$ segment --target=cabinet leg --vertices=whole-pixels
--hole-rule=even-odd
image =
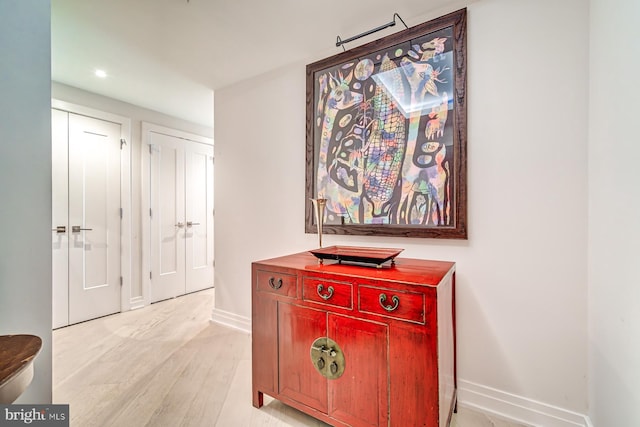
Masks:
[[[261,408],[263,405],[263,393],[259,391],[255,390],[253,392],[253,406],[257,408]]]

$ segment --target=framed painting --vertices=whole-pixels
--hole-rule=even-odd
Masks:
[[[306,69],[306,233],[317,232],[316,220],[310,199],[326,199],[322,232],[329,234],[373,235],[467,239],[466,137],[466,8],[441,17],[308,65]]]

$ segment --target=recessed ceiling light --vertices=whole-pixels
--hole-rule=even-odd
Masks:
[[[102,78],[106,78],[107,76],[107,75],[106,71],[98,69],[96,70],[95,71],[95,75],[98,77]]]

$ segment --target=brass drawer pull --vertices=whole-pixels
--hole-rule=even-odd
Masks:
[[[332,297],[334,293],[334,289],[332,285],[327,288],[327,293],[325,294],[322,293],[324,289],[324,288],[323,284],[318,284],[317,289],[317,293],[322,299],[326,301]]]
[[[277,290],[281,288],[283,284],[283,282],[282,278],[280,278],[277,280],[277,284],[274,277],[270,277],[269,280],[269,284],[272,289]]]
[[[387,298],[386,294],[382,293],[379,296],[379,300],[381,307],[385,309],[387,312],[391,312],[396,310],[398,308],[399,304],[399,299],[396,295],[392,296],[391,300],[393,303],[393,305],[385,305],[385,302]]]

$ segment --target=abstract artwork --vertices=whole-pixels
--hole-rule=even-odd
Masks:
[[[317,230],[309,198],[327,199],[323,231],[328,234],[353,234],[466,239],[466,10],[464,9],[320,61],[307,65],[306,231],[310,233]]]

